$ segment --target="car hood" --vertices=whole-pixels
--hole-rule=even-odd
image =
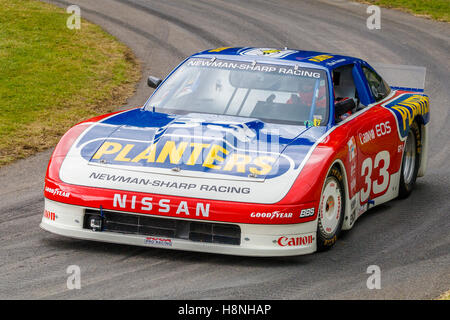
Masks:
[[[148,111],[143,109],[133,109],[106,118],[92,125],[81,135],[68,152],[60,171],[60,176],[63,181],[79,184],[97,186],[102,185],[99,180],[106,181],[105,186],[110,186],[116,179],[128,182],[146,178],[162,180],[163,176],[172,181],[194,184],[195,179],[203,181],[220,181],[221,185],[238,186],[247,186],[253,183],[270,181],[280,187],[284,185],[291,186],[308,154],[317,140],[326,131],[326,127],[310,127],[269,123],[257,119],[218,115],[195,113],[179,115]],[[90,183],[95,178],[97,183]],[[143,191],[137,187],[136,191]]]

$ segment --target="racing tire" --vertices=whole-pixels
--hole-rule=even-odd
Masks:
[[[404,144],[404,148],[401,169],[399,187],[399,198],[402,199],[407,198],[411,193],[414,187],[420,165],[421,143],[421,133],[417,122],[413,122],[408,133],[407,139]]]
[[[318,212],[317,244],[317,251],[325,251],[332,247],[336,242],[341,231],[344,218],[345,198],[344,187],[344,183],[342,175],[338,168],[334,166],[330,171],[325,181],[321,195]]]

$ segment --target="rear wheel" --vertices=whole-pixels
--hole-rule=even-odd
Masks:
[[[330,172],[325,181],[320,200],[318,214],[317,246],[318,251],[323,251],[332,247],[337,239],[342,227],[344,213],[345,203],[342,174],[340,172],[336,167],[333,167]]]
[[[414,187],[416,180],[419,168],[420,163],[421,141],[421,137],[420,130],[416,122],[413,122],[408,133],[408,135],[404,145],[404,149],[402,163],[401,174],[399,188],[399,198],[404,198],[408,197],[411,193]]]

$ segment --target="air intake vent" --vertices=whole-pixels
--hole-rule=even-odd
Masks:
[[[241,231],[238,225],[218,223],[200,222],[189,221],[178,219],[174,219],[151,217],[140,215],[107,211],[103,210],[102,231],[149,236],[156,236],[189,240],[197,242],[202,242],[223,244],[236,245],[240,245]],[[90,222],[93,217],[100,219],[100,210],[86,209],[85,214],[83,228],[88,229],[92,229]]]

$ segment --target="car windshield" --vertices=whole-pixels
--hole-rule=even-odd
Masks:
[[[206,113],[254,118],[269,122],[276,122],[297,124],[326,125],[328,116],[328,89],[326,74],[324,70],[305,68],[294,66],[269,64],[213,59],[191,58],[181,66],[163,83],[146,103],[145,107],[148,111],[156,108],[171,112],[176,111]]]

